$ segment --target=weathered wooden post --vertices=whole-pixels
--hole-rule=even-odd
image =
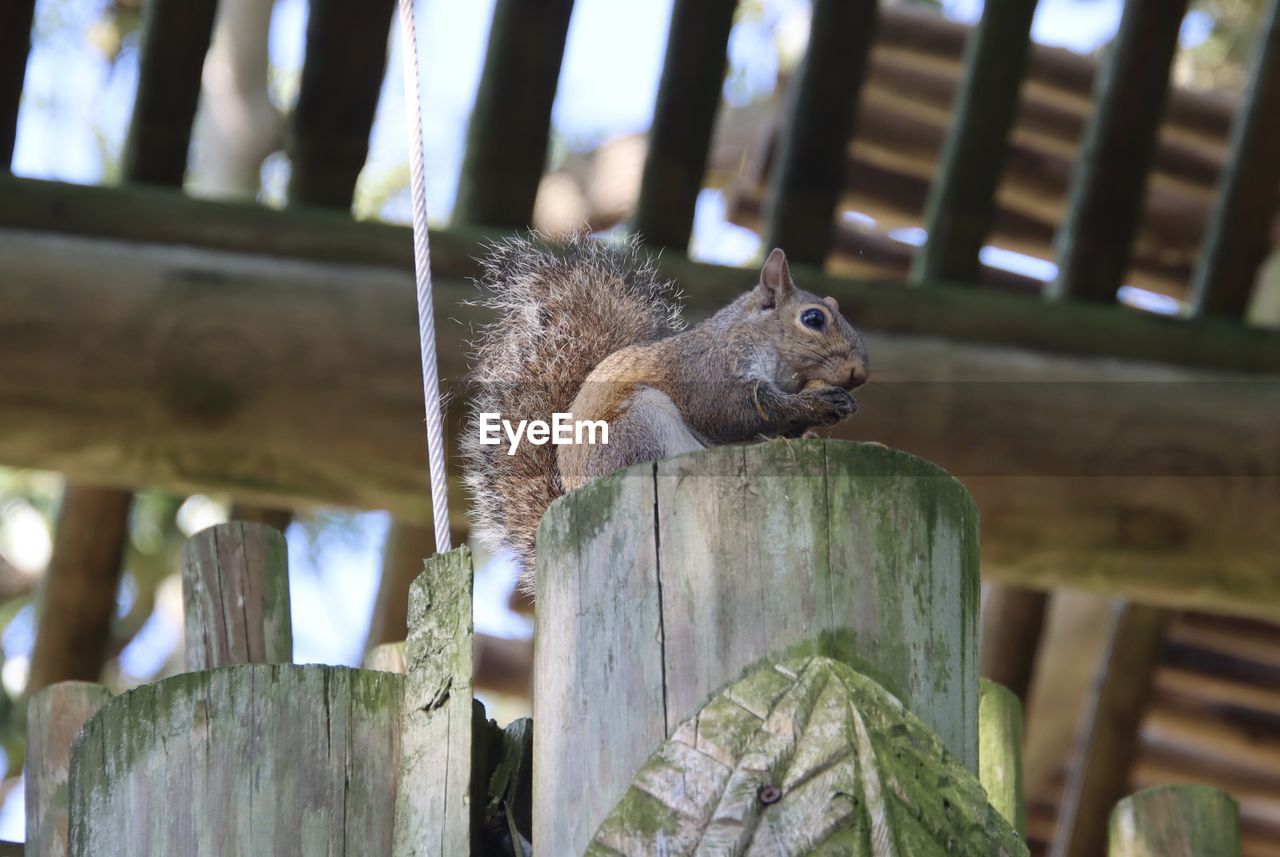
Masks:
[[[189,671],[246,663],[289,663],[292,659],[292,636],[287,565],[287,547],[283,534],[276,528],[257,523],[233,522],[196,532],[183,546],[182,567],[185,625],[185,664]]]
[[[983,678],[980,683],[979,708],[979,777],[991,803],[1021,836],[1025,837],[1026,823],[1021,756],[1022,734],[1022,707],[1016,695],[1006,687]]]
[[[196,587],[185,597],[194,664],[219,668],[187,673],[133,690],[106,703],[85,727],[72,753],[69,790],[71,854],[77,857],[121,857],[144,854],[179,854],[197,857],[334,854],[335,843],[368,855],[391,855],[404,678],[385,672],[248,661],[289,658],[288,604],[282,540],[268,529],[232,523],[198,535],[186,552],[185,582]]]
[[[39,691],[29,700],[28,709],[25,776],[26,856],[31,857],[65,857],[68,853],[68,777],[73,743],[87,720],[112,697],[105,687],[95,683],[69,681],[54,684]]]
[[[875,683],[888,689],[937,735],[912,746],[933,753],[949,781],[957,770],[976,788],[978,691],[977,658],[978,577],[976,509],[964,488],[944,471],[911,456],[875,445],[801,441],[713,449],[632,469],[595,481],[555,503],[539,532],[537,635],[535,645],[534,850],[542,854],[581,854],[650,754],[680,727],[685,750],[701,741],[699,721],[684,721],[716,691],[768,655],[771,659],[709,705],[752,710],[754,718],[726,730],[749,743],[772,729],[769,704],[836,681],[846,697],[896,705]],[[910,717],[891,727],[882,718],[856,730],[857,746],[871,754],[886,747],[880,724],[895,735],[921,735]],[[849,664],[876,681],[866,682],[849,671]],[[812,712],[815,696],[796,710]]]
[[[1158,787],[1140,791],[1120,801],[1110,816],[1108,857],[1237,857],[1240,853],[1239,809],[1235,800],[1223,791],[1206,786],[1185,784]]]

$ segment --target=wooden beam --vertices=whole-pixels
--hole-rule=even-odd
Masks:
[[[1219,182],[1217,201],[1192,282],[1192,312],[1244,318],[1259,270],[1272,248],[1272,228],[1280,201],[1280,158],[1275,154],[1280,142],[1280,0],[1270,0],[1260,24],[1248,88],[1232,129],[1230,160]]]
[[[412,275],[401,270],[23,233],[0,233],[0,440],[0,461],[118,484],[225,493],[247,500],[303,507],[323,503],[386,509],[411,522],[427,520]],[[1067,327],[1070,347],[1101,346],[1106,328],[1132,347],[1142,330],[1171,338],[1167,349],[1185,358],[1214,341],[1238,348],[1258,333],[1225,324],[1220,341],[1197,324],[1142,318],[1107,308],[1046,303],[960,289],[877,287],[796,270],[800,283],[836,297],[855,320],[880,318],[903,325],[893,336],[867,335],[878,372],[845,436],[884,441],[940,462],[964,478],[984,509],[984,568],[992,579],[1038,588],[1067,585],[1140,593],[1148,600],[1266,616],[1280,615],[1280,586],[1273,572],[1280,534],[1267,522],[1280,513],[1279,438],[1256,428],[1278,421],[1280,391],[1274,381],[1137,364],[1110,357],[1052,356],[970,343],[985,327],[951,339],[908,335],[927,311],[953,326],[968,313],[1018,332]],[[484,321],[460,275],[476,251],[474,236],[442,229],[435,236],[441,371],[450,382],[462,376],[470,326]],[[666,253],[662,266],[689,290],[689,316],[704,317],[752,282],[753,273],[696,265]],[[1022,314],[1001,317],[1010,300]]]
[[[1053,297],[1112,304],[1128,270],[1134,237],[1137,233],[1148,175],[1168,94],[1170,70],[1188,0],[1126,0],[1117,38],[1096,82],[1096,110],[1089,123],[1069,193],[1068,212],[1056,239],[1059,273],[1048,293]]]
[[[697,200],[707,163],[713,127],[719,105],[727,63],[727,46],[738,0],[678,0],[673,7],[665,60],[649,140],[639,198],[632,226],[650,245],[687,250]]]
[[[952,112],[953,119],[939,158],[937,176],[933,182],[925,209],[924,225],[929,237],[916,255],[911,270],[911,282],[937,280],[970,284],[978,283],[979,252],[987,241],[996,208],[995,193],[1003,171],[1030,50],[1030,30],[1038,0],[990,0],[983,9],[982,19],[967,39],[964,82],[957,94]]]
[[[788,100],[779,153],[772,172],[767,205],[765,247],[784,247],[792,262],[820,267],[828,254],[840,190],[843,185],[845,151],[853,130],[853,122],[875,32],[878,0],[814,0],[809,44]]]
[[[357,179],[367,159],[370,132],[386,69],[387,50],[394,0],[375,0],[352,4],[346,0],[311,0],[306,35],[306,52],[297,106],[294,111],[288,135],[287,149],[292,165],[288,195],[289,204],[349,208]]]
[[[1250,373],[1280,372],[1280,334],[1210,319],[1188,322],[1117,309],[1075,305],[1050,306],[1016,296],[931,285],[906,290],[893,283],[874,283],[828,276],[800,268],[797,272],[809,290],[836,295],[849,316],[866,329],[1015,346],[1048,353],[1100,356]],[[344,214],[309,208],[281,212],[259,206],[189,199],[171,191],[149,188],[101,188],[0,176],[0,226],[157,245],[171,244],[354,265],[369,265],[412,271],[412,240],[407,227],[352,219]],[[716,310],[746,287],[751,277],[740,269],[696,263],[669,252],[659,260],[664,274],[681,281],[694,312]],[[457,281],[477,275],[478,244],[502,233],[462,228],[433,230],[432,261],[441,278]],[[15,272],[32,259],[18,241],[6,268]],[[11,246],[14,235],[0,239]]]
[[[1014,586],[993,585],[983,603],[980,659],[982,676],[1005,687],[1025,706],[1033,675],[1049,598],[1048,593]]]
[[[484,67],[467,136],[467,146],[459,183],[455,216],[465,222],[515,229],[527,228],[546,160],[551,114],[574,0],[543,0],[534,4],[525,0],[498,0],[493,16]]]
[[[1092,857],[1105,852],[1109,816],[1113,807],[1128,791],[1130,769],[1138,746],[1140,725],[1149,700],[1153,678],[1163,650],[1167,612],[1157,608],[1120,602],[1114,605],[1110,619],[1109,638],[1076,739],[1076,746],[1050,850],[1049,857]]]
[[[218,0],[149,0],[144,6],[138,91],[123,155],[123,172],[126,181],[180,186],[187,167],[188,147],[200,90],[203,65],[211,41]]]
[[[100,489],[94,486],[67,484],[54,527],[54,547],[41,591],[39,616],[26,693],[31,694],[61,680],[97,681],[105,659],[111,621],[116,612],[116,594],[121,574],[121,562],[127,537],[127,519],[133,495],[126,491]]]
[[[31,34],[34,18],[35,0],[10,0],[0,5],[0,171],[8,169],[13,155],[20,101],[31,42]]]

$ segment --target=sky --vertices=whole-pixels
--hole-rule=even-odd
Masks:
[[[113,66],[86,43],[102,1],[39,0],[35,41],[29,62],[13,168],[18,175],[86,183],[107,181],[103,153],[121,150],[137,80],[136,52],[128,51]],[[555,130],[566,147],[587,148],[609,137],[644,131],[649,123],[661,68],[671,0],[578,0],[573,14],[553,116]],[[340,664],[358,664],[378,581],[380,549],[391,522],[384,513],[335,514],[343,523],[316,545],[313,529],[295,525],[288,532],[296,661]],[[482,64],[493,0],[418,0],[427,156],[428,207],[434,222],[442,222],[452,209],[470,109]],[[806,0],[767,0],[764,17],[737,25],[730,44],[731,71],[725,98],[739,103],[769,93],[776,83],[775,30],[802,26]],[[1032,34],[1036,41],[1088,53],[1115,33],[1121,0],[1040,0]],[[407,156],[399,37],[393,33],[390,65],[362,183],[402,170]],[[712,262],[744,263],[760,249],[755,235],[725,222],[723,198],[707,190],[699,198],[692,254]],[[286,108],[296,95],[297,71],[302,65],[307,8],[305,0],[277,0],[270,41],[275,95]],[[129,676],[148,677],[161,667],[181,636],[180,594],[161,593],[161,606],[122,656],[122,667]],[[477,573],[476,630],[502,636],[529,637],[532,625],[504,607],[511,580],[510,567],[496,561]],[[0,510],[0,545],[36,569],[48,558],[49,538],[43,520],[20,509]],[[32,609],[11,621],[3,633],[6,684],[21,687],[26,654],[34,637]],[[199,496],[186,501],[178,523],[189,533],[224,518],[224,506]],[[12,791],[0,812],[0,839],[23,839],[21,788]],[[278,155],[264,167],[264,200],[278,203],[287,182],[288,161]],[[1055,272],[1051,262],[1012,258],[989,247],[984,260],[1018,267],[1048,280]],[[981,15],[982,0],[944,0],[946,15],[971,22]],[[1208,35],[1208,17],[1192,12],[1184,23],[1183,44],[1194,44]],[[381,213],[389,220],[408,222],[407,199],[393,199]],[[897,237],[915,243],[924,237],[908,230]]]

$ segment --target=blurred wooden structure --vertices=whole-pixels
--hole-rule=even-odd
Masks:
[[[905,7],[821,2],[807,67],[796,77],[792,104],[826,109],[838,122],[771,120],[741,171],[727,177],[707,125],[722,75],[732,4],[678,0],[635,219],[664,247],[663,270],[680,280],[696,318],[750,284],[751,273],[685,258],[694,204],[710,169],[729,190],[730,217],[763,233],[804,240],[803,285],[835,296],[853,321],[869,331],[878,372],[849,435],[879,440],[940,462],[969,486],[983,515],[983,573],[990,581],[1039,590],[1080,586],[1182,611],[1169,626],[1130,780],[1220,779],[1241,802],[1245,854],[1273,854],[1280,795],[1273,739],[1280,716],[1267,684],[1278,676],[1280,468],[1280,410],[1280,334],[1248,324],[1259,265],[1275,244],[1277,116],[1280,109],[1280,1],[1268,0],[1251,83],[1241,100],[1169,89],[1163,110],[1133,111],[1136,81],[1124,69],[1142,67],[1160,92],[1136,94],[1142,107],[1162,93],[1184,4],[1129,0],[1117,50],[1106,63],[1032,45],[1024,63],[991,63],[992,53],[1023,54],[1029,1],[989,2],[984,37],[965,47],[969,29]],[[289,510],[328,502],[391,510],[408,525],[425,523],[425,458],[420,435],[408,232],[401,227],[353,221],[344,210],[364,157],[385,66],[389,5],[312,0],[308,55],[288,148],[295,162],[288,211],[189,200],[179,192],[214,4],[150,0],[124,187],[94,188],[3,177],[0,192],[0,463],[63,471],[94,505],[94,540],[72,539],[77,521],[65,521],[55,568],[98,568],[121,539],[128,488],[226,492],[240,501]],[[441,366],[449,381],[461,376],[466,324],[480,319],[462,305],[480,239],[532,220],[570,2],[499,2],[469,146],[458,222],[432,236],[442,320]],[[0,12],[0,144],[11,149],[34,2],[18,0]],[[888,233],[942,217],[980,227],[936,232],[920,252],[947,264],[904,285],[916,251]],[[1058,286],[981,263],[991,246],[1057,263],[1066,273]],[[1115,299],[1126,283],[1179,300],[1188,309],[1176,319],[1138,313]],[[1000,117],[1019,94],[1007,138],[994,148],[972,137],[993,124],[953,121],[953,104]],[[1030,797],[1030,841],[1047,843],[1053,815]],[[73,629],[48,621],[42,651],[66,650]],[[400,609],[410,554],[385,600]],[[529,27],[546,34],[543,50],[517,49]],[[1019,639],[1034,647],[1036,617],[1021,616]],[[42,673],[44,682],[76,677],[80,663]],[[994,187],[961,181],[973,170],[998,179]],[[849,72],[834,90],[823,70]]]

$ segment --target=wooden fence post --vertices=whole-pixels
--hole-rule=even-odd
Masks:
[[[798,645],[836,656],[883,684],[938,734],[943,747],[972,770],[977,765],[977,514],[971,498],[958,482],[928,462],[877,445],[797,441],[711,449],[655,464],[637,466],[591,483],[554,504],[539,530],[538,627],[535,643],[534,851],[543,854],[580,854],[649,754],[711,695],[756,661]],[[577,769],[573,776],[562,775],[568,762]]]
[[[1001,685],[983,678],[980,682],[979,706],[979,779],[986,791],[990,802],[1021,836],[1026,836],[1026,812],[1024,798],[1021,753],[1023,730],[1021,703],[1013,692]]]
[[[1110,816],[1108,857],[1235,857],[1240,854],[1239,810],[1236,801],[1226,793],[1208,786],[1183,784],[1143,790],[1121,800]]]
[[[68,853],[68,777],[73,743],[86,722],[112,696],[106,688],[96,683],[69,681],[48,686],[31,697],[28,707],[25,779],[26,853],[30,857],[65,857]]]
[[[286,857],[331,853],[343,842],[348,854],[391,855],[404,678],[390,673],[337,667],[245,662],[289,659],[289,604],[283,539],[275,529],[261,525],[230,524],[197,534],[184,549],[189,665],[228,667],[187,673],[144,686],[107,702],[85,727],[72,755],[69,779],[69,853],[75,857],[119,857],[142,854],[181,854],[193,857],[239,857],[266,853]]]
[[[186,633],[186,668],[192,671],[245,663],[286,663],[292,661],[292,641],[286,543],[281,531],[264,524],[233,522],[211,527],[193,535],[182,547],[182,572]]]
[[[431,558],[410,591],[408,621],[409,635],[405,645],[406,680],[395,818],[394,857],[450,857],[470,854],[478,832],[482,802],[471,800],[475,739],[473,700],[473,635],[472,612],[473,572],[470,551],[464,547]]]

